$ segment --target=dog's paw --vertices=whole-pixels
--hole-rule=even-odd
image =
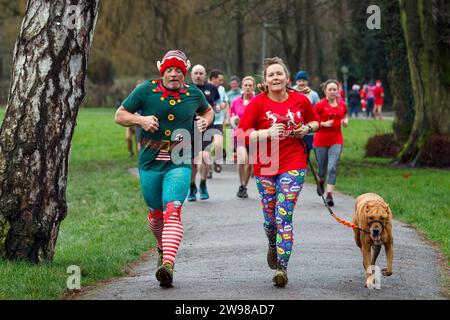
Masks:
[[[392,272],[388,272],[387,268],[383,268],[385,269],[382,269],[382,272],[383,276],[387,276],[385,277],[390,276],[394,273]]]
[[[366,281],[365,288],[367,288],[371,290],[376,289],[380,289],[380,286],[378,285],[376,285],[376,281],[375,276],[371,275],[373,276],[368,277]]]
[[[374,281],[373,281],[369,279],[366,281],[365,288],[367,288],[371,290],[375,289],[375,286]]]

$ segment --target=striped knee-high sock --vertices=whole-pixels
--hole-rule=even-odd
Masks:
[[[182,239],[183,233],[183,225],[181,221],[181,203],[174,202],[176,203],[169,203],[165,212],[164,213],[164,227],[162,233],[163,261],[171,263],[173,266],[175,259],[176,255]]]
[[[148,228],[153,234],[157,242],[157,247],[161,249],[162,251],[162,236],[164,224],[163,215],[162,210],[153,210],[153,214],[152,212],[149,213],[148,218]]]

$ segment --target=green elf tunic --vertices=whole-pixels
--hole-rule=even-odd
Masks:
[[[184,141],[189,141],[189,152],[184,152],[182,163],[174,163],[170,157],[170,152],[163,151],[145,146],[145,143],[141,143],[139,159],[139,167],[141,170],[166,171],[178,167],[191,167],[191,157],[190,142],[193,135],[193,125],[196,113],[204,113],[208,107],[208,103],[203,93],[196,87],[183,83],[180,89],[176,91],[170,91],[163,87],[161,78],[158,80],[149,80],[144,82],[135,88],[122,104],[127,111],[134,113],[141,109],[142,116],[148,116],[153,115],[158,119],[159,125],[159,129],[153,133],[141,130],[140,142],[144,142],[149,139],[155,141],[174,141],[174,137],[173,132],[183,129],[189,132],[190,137],[183,137]]]

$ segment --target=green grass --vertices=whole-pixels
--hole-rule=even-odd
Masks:
[[[376,134],[392,132],[392,121],[374,121],[352,120],[348,129],[343,129],[345,144],[338,171],[338,176],[336,186],[337,190],[356,197],[361,194],[368,192],[374,192],[379,194],[389,203],[395,218],[401,221],[409,223],[423,231],[428,238],[438,243],[447,257],[447,262],[450,255],[450,199],[448,195],[450,188],[450,170],[421,169],[406,167],[398,167],[391,165],[390,159],[372,158],[364,158],[365,144],[368,138]]]
[[[132,177],[126,170],[136,165],[136,159],[129,159],[124,138],[124,129],[114,124],[113,120],[114,110],[102,109],[82,109],[79,113],[69,166],[69,174],[67,191],[68,215],[61,225],[56,251],[53,263],[46,263],[38,265],[0,261],[0,299],[60,299],[66,290],[67,268],[71,265],[78,265],[81,269],[82,277],[81,286],[91,285],[99,280],[124,275],[123,269],[126,264],[138,259],[141,254],[149,249],[154,243],[146,228],[145,204],[141,195],[139,180]]]
[[[122,275],[124,266],[128,263],[137,260],[139,256],[154,244],[146,228],[145,204],[142,197],[138,180],[130,176],[127,169],[136,165],[136,159],[128,159],[124,136],[124,129],[113,123],[113,109],[82,109],[79,113],[70,162],[67,193],[68,215],[61,225],[54,262],[37,265],[0,261],[0,299],[60,299],[66,291],[67,269],[70,265],[78,265],[82,271],[82,287],[100,280]],[[450,170],[415,169],[392,167],[387,159],[364,158],[364,144],[372,134],[391,131],[392,122],[386,121],[382,122],[351,120],[349,129],[344,129],[346,144],[340,165],[337,183],[338,190],[355,196],[368,191],[378,193],[389,202],[397,219],[411,223],[440,245],[448,258],[450,253],[449,240],[450,203],[446,194],[450,188]],[[411,175],[407,180],[403,176],[404,171]],[[0,110],[0,119],[4,114],[4,110]]]

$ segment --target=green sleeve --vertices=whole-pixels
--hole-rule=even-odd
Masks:
[[[127,98],[122,102],[122,106],[128,111],[132,113],[134,113],[143,108],[143,98],[142,100],[144,87],[141,83],[141,85],[137,86]]]

